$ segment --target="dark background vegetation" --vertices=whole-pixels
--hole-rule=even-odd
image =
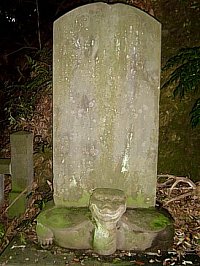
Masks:
[[[60,16],[78,6],[97,1],[79,0],[74,1],[60,0],[0,0],[0,137],[0,157],[10,157],[9,134],[18,130],[26,130],[34,132],[34,155],[36,176],[41,183],[52,176],[51,170],[52,142],[52,39],[53,21]],[[160,103],[160,128],[159,149],[158,172],[190,177],[194,180],[200,180],[200,100],[199,86],[200,82],[200,5],[199,1],[179,0],[158,0],[150,1],[128,0],[126,1],[103,1],[108,3],[121,2],[136,6],[151,14],[154,9],[154,15],[162,24],[162,67],[161,86],[162,84]],[[180,53],[178,53],[181,48],[188,48]]]

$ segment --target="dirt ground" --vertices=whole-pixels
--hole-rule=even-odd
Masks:
[[[183,257],[179,258],[176,252],[172,251],[161,253],[159,251],[156,253],[144,253],[124,252],[117,252],[110,256],[99,256],[90,250],[85,251],[81,250],[79,251],[75,251],[63,249],[53,246],[52,248],[44,249],[40,247],[32,242],[22,244],[19,238],[15,238],[11,243],[4,253],[0,258],[0,266],[9,265],[52,265],[84,265],[88,266],[97,265],[102,265],[106,266],[117,265],[121,266],[136,265],[158,266],[163,265],[190,265],[199,266],[199,257],[193,252],[188,253]]]

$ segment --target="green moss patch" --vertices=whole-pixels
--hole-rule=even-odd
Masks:
[[[129,220],[133,222],[141,231],[158,231],[165,228],[168,225],[172,224],[172,221],[167,217],[154,208],[144,208],[140,209],[137,209],[127,210],[126,214]]]
[[[159,214],[158,216],[154,218],[150,224],[150,227],[153,229],[161,229],[165,227],[170,224],[171,224],[170,220],[168,219],[170,218],[168,218],[162,214]]]
[[[86,220],[90,219],[91,214],[88,208],[59,208],[55,207],[44,211],[38,216],[37,221],[38,223],[51,228],[51,227],[56,228],[64,228],[71,227]]]

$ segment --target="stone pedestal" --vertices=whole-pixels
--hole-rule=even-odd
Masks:
[[[158,248],[165,251],[170,247],[173,241],[173,230],[172,221],[164,215],[154,209],[130,209],[126,210],[126,203],[123,191],[106,188],[95,190],[90,198],[90,208],[64,208],[54,207],[42,212],[38,217],[36,230],[40,244],[47,245],[54,243],[65,248],[78,249],[92,249],[97,253],[101,255],[110,255],[117,250],[132,250],[137,251],[154,250],[158,242],[163,245]]]

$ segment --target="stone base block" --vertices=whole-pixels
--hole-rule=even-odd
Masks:
[[[36,230],[40,244],[45,245],[53,244],[53,240],[58,245],[65,248],[76,249],[93,249],[93,245],[95,226],[91,213],[88,208],[63,208],[53,207],[42,212],[38,217]],[[116,228],[117,246],[117,250],[127,250],[140,251],[160,249],[161,250],[167,250],[173,242],[173,228],[172,221],[167,217],[155,209],[128,209],[121,218],[118,223]]]
[[[170,219],[163,214],[159,212],[153,208],[148,209],[137,209],[127,210],[120,220],[118,224],[117,242],[117,246],[119,250],[127,250],[144,251],[148,249],[152,250],[156,247],[162,250],[166,250],[172,245],[173,241],[173,236],[174,232],[172,222]]]
[[[38,237],[39,242],[43,245],[47,245],[52,244],[54,240],[56,244],[64,248],[79,249],[88,249],[92,248],[92,233],[94,229],[94,225],[93,225],[90,212],[88,208],[60,208],[54,207],[45,211],[44,211],[38,216],[37,221],[37,225],[36,230]]]

